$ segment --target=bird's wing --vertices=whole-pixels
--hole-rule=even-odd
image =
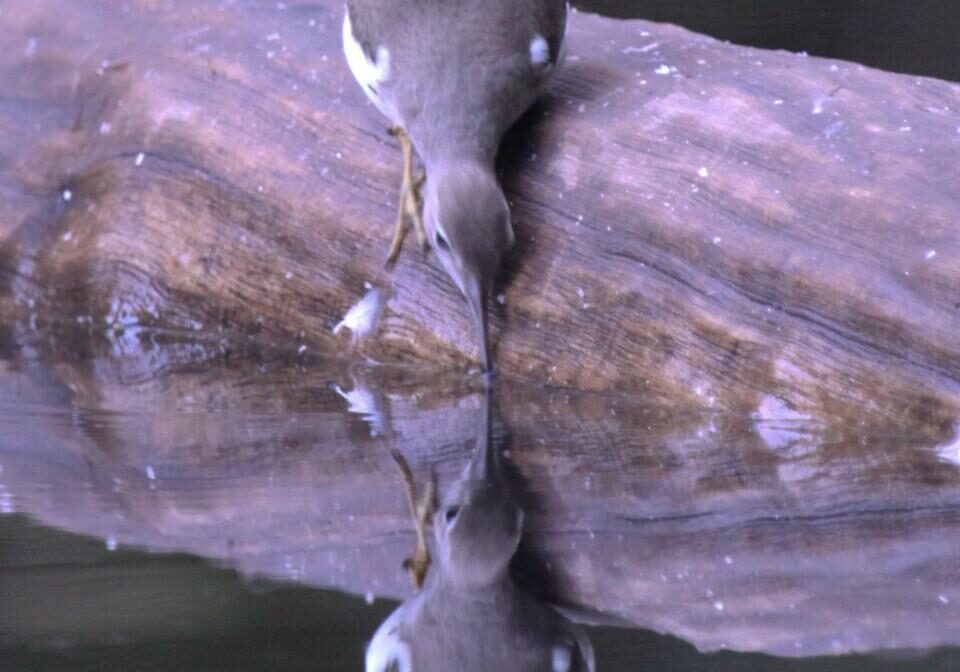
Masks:
[[[383,46],[384,38],[385,22],[381,19],[383,12],[370,11],[375,4],[368,0],[347,0],[347,14],[352,30],[352,35],[362,50],[367,59],[372,63],[376,63],[378,47]]]

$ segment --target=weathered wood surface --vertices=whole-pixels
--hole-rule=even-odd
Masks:
[[[666,408],[623,397],[546,390],[501,383],[496,431],[523,480],[522,499],[529,513],[520,574],[549,597],[615,619],[674,634],[703,649],[728,648],[794,655],[960,644],[960,440],[827,427],[767,399],[764,418]],[[112,345],[95,341],[86,355],[79,346],[40,361],[23,352],[3,363],[0,386],[0,510],[24,512],[50,525],[156,551],[184,550],[236,567],[241,571],[378,596],[406,597],[412,588],[400,562],[413,549],[413,533],[400,479],[388,449],[404,451],[422,480],[435,468],[442,490],[458,475],[474,439],[478,404],[455,379],[409,379],[374,370],[354,406],[376,411],[376,421],[347,411],[347,403],[330,386],[352,387],[348,371],[265,360],[261,366],[175,367],[163,377],[149,377],[150,353],[117,354]]]
[[[639,391],[671,402],[753,412],[768,393],[817,418],[855,418],[898,425],[952,423],[960,398],[960,87],[931,79],[888,74],[851,64],[726,45],[675,27],[577,14],[571,22],[569,61],[542,106],[509,138],[503,153],[503,179],[514,209],[518,241],[493,317],[496,362],[505,376],[580,388]],[[340,54],[341,1],[225,4],[187,0],[65,3],[54,0],[12,0],[0,11],[0,290],[0,318],[25,338],[44,341],[66,324],[97,330],[126,325],[126,338],[145,342],[155,330],[189,330],[234,352],[254,337],[262,344],[464,368],[476,357],[465,307],[435,260],[408,248],[392,275],[381,271],[394,214],[400,155],[346,69]],[[391,296],[382,329],[358,352],[330,331],[370,281]]]

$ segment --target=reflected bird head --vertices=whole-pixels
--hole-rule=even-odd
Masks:
[[[523,526],[523,512],[512,496],[505,482],[500,456],[492,444],[491,430],[490,389],[482,397],[480,424],[473,454],[460,477],[445,496],[434,517],[434,527],[441,573],[446,580],[467,587],[481,587],[507,577],[509,564],[519,545]]]

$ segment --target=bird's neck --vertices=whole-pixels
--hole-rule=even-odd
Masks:
[[[483,581],[465,580],[445,572],[436,572],[436,590],[444,592],[458,599],[471,601],[490,602],[500,601],[506,596],[511,595],[515,587],[507,569]]]
[[[496,182],[493,158],[471,154],[440,154],[427,158],[426,163],[428,180],[431,175],[454,174],[476,173]]]

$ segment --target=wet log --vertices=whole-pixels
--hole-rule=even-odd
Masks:
[[[572,21],[568,62],[544,101],[504,143],[501,175],[512,204],[518,241],[494,309],[495,357],[504,376],[571,387],[641,392],[668,402],[751,412],[771,393],[792,409],[822,419],[862,419],[894,426],[951,424],[960,402],[960,86],[930,79],[885,73],[853,64],[728,45],[672,26],[576,14]],[[207,1],[71,3],[15,0],[0,12],[4,49],[0,57],[0,317],[23,337],[43,342],[67,324],[95,330],[125,330],[124,348],[148,349],[150,334],[187,331],[216,349],[238,351],[247,343],[464,369],[476,358],[465,307],[433,256],[422,257],[411,243],[392,274],[381,270],[396,206],[400,154],[342,63],[339,42],[341,0],[229,5]],[[379,332],[358,349],[330,330],[363,294],[368,281],[390,296]]]
[[[787,414],[774,421],[664,407],[626,398],[500,384],[495,435],[520,475],[516,490],[527,511],[526,536],[517,570],[524,584],[552,600],[616,623],[639,625],[683,638],[703,650],[727,648],[795,656],[932,647],[960,642],[960,593],[956,561],[960,548],[960,441],[832,428]],[[382,597],[405,598],[413,590],[400,562],[413,550],[414,534],[390,448],[403,450],[422,483],[434,469],[442,493],[458,475],[475,439],[478,399],[452,380],[392,378],[381,371],[307,370],[289,361],[264,361],[258,372],[245,364],[170,372],[162,377],[135,376],[139,357],[117,358],[110,347],[98,347],[77,359],[64,352],[55,359],[4,358],[0,384],[0,513],[23,512],[49,525],[101,538],[109,546],[190,552],[245,573]]]

